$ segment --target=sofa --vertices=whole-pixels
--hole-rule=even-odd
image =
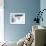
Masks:
[[[34,25],[33,27],[32,25],[32,30],[31,34],[33,34],[31,36],[33,35],[33,37],[31,37],[31,40],[32,43],[29,45],[28,46],[46,46],[46,28],[43,27],[38,25]],[[13,42],[12,43],[6,42],[7,44],[2,45],[5,46],[7,45],[8,46],[23,46],[24,43],[25,39],[26,38],[30,38],[28,37],[27,36],[27,35],[30,36],[30,33],[27,34],[26,37],[24,37],[20,39],[17,43]],[[26,46],[28,45],[24,45],[25,46]],[[27,43],[29,43],[28,41]],[[27,40],[26,39],[26,41],[27,41]],[[33,39],[33,42],[32,41]]]
[[[32,45],[33,46],[46,46],[46,28],[43,27],[39,25],[35,25],[33,26],[32,27],[32,33],[34,36],[34,41]]]

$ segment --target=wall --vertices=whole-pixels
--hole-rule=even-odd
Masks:
[[[40,7],[41,11],[44,9],[46,9],[46,0],[40,0]],[[46,28],[46,19],[45,21],[46,17],[46,11],[44,11],[42,17],[43,17],[43,21],[44,22],[40,21],[40,25],[45,26]]]
[[[36,18],[36,14],[34,14],[40,10],[40,0],[4,0],[4,36],[5,40],[10,41],[17,41],[21,38],[23,37],[31,30],[32,26],[32,22],[34,18],[35,16]],[[23,12],[25,13],[26,20],[26,24],[23,25],[19,24],[21,25],[16,24],[18,25],[11,25],[10,22],[10,13],[12,12],[16,12],[14,13]]]
[[[5,0],[0,0],[0,42],[4,41],[4,10],[3,5],[4,7],[3,1]]]

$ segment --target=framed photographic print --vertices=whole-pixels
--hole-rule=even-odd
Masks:
[[[25,13],[10,13],[10,24],[25,24]]]

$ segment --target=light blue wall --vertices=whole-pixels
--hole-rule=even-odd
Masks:
[[[12,41],[17,41],[21,38],[23,37],[31,30],[32,26],[32,22],[34,18],[35,16],[36,18],[36,16],[35,12],[39,11],[40,7],[40,0],[4,0],[4,28],[5,34],[4,32],[5,38],[4,36],[5,40]],[[14,13],[20,12],[18,13],[23,12],[25,13],[26,20],[26,24],[22,25],[11,25],[10,22],[10,13],[12,12],[16,12]]]
[[[40,25],[45,26],[46,28],[46,11],[44,11],[42,17],[43,17],[43,21],[44,22],[40,21]],[[43,11],[41,10],[46,9],[46,0],[41,0],[40,3],[40,10]]]

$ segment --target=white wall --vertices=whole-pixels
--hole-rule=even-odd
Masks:
[[[0,42],[3,42],[4,40],[4,10],[3,6],[4,6],[3,0],[0,0]]]

